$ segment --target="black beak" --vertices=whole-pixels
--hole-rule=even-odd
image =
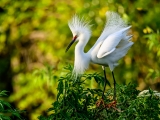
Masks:
[[[66,49],[66,51],[65,51],[66,53],[75,41],[77,39],[74,38],[70,43]]]

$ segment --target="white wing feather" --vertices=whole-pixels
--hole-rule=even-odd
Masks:
[[[103,41],[111,34],[122,29],[123,28],[127,27],[126,23],[125,23],[121,17],[115,12],[107,11],[106,13],[106,17],[107,19],[106,24],[104,28],[102,33],[94,45],[90,50],[91,52],[99,42]]]
[[[120,30],[119,31],[112,34],[107,37],[102,44],[98,52],[97,57],[100,58],[104,57],[104,56],[108,55],[114,51],[119,43],[123,38],[124,40],[126,36],[126,32],[131,26],[124,28]]]

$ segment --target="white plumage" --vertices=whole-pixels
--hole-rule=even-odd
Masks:
[[[83,19],[81,19],[77,16],[75,14],[69,23],[69,27],[72,32],[73,36],[73,39],[69,46],[67,47],[66,52],[75,41],[79,41],[78,42],[75,48],[75,57],[73,74],[77,77],[79,75],[83,74],[84,72],[88,67],[90,62],[104,66],[104,67],[109,66],[110,70],[113,71],[114,69],[118,64],[118,60],[125,56],[127,52],[132,45],[134,43],[133,42],[129,40],[131,39],[132,35],[128,35],[128,30],[132,27],[127,25],[117,13],[108,11],[106,14],[107,19],[106,24],[102,33],[96,42],[90,50],[86,53],[84,53],[84,48],[90,38],[91,34],[90,26],[88,22]]]
[[[105,67],[109,66],[110,70],[111,70],[114,82],[114,94],[113,98],[115,102],[116,100],[116,82],[114,76],[113,70],[118,64],[118,60],[125,56],[130,47],[133,45],[133,42],[129,40],[132,38],[132,35],[128,35],[128,30],[132,27],[127,25],[117,13],[108,11],[106,14],[107,19],[106,24],[102,33],[96,42],[90,50],[86,53],[84,53],[84,48],[88,42],[89,38],[90,40],[91,32],[89,23],[75,15],[69,23],[69,27],[72,32],[73,36],[73,39],[68,46],[66,50],[67,51],[75,41],[79,41],[75,47],[75,59],[74,63],[73,76],[74,76],[76,80],[78,76],[83,74],[84,72],[88,67],[90,62],[97,64],[102,65],[102,66],[104,73],[105,82],[102,98],[103,100],[104,94],[104,93],[107,81],[105,70]]]

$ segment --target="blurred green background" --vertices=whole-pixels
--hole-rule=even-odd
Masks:
[[[101,33],[104,27],[106,19],[105,13],[110,10],[118,12],[127,23],[131,24],[134,44],[124,58],[119,61],[120,65],[114,69],[115,76],[118,84],[126,84],[130,82],[136,83],[139,85],[137,89],[142,90],[151,87],[152,89],[160,91],[160,37],[159,33],[160,23],[160,10],[159,8],[160,4],[159,0],[104,0],[75,0],[77,1],[69,0],[0,0],[0,90],[6,90],[10,91],[10,100],[17,108],[26,110],[26,117],[32,120],[36,119],[40,115],[45,115],[47,109],[51,107],[52,102],[56,99],[57,87],[57,78],[64,75],[64,71],[63,67],[67,65],[68,63],[73,65],[74,61],[74,45],[66,54],[65,51],[66,47],[73,37],[68,26],[68,22],[75,13],[91,21],[92,27],[92,36],[84,51],[87,51],[93,45]],[[85,73],[93,73],[95,72],[102,73],[102,70],[100,66],[91,64],[89,69]],[[107,76],[111,83],[113,83],[110,71],[107,68]],[[89,87],[94,87],[95,82],[91,82]]]

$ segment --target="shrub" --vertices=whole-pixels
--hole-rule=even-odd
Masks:
[[[59,78],[58,82],[58,89],[57,100],[53,103],[51,108],[47,112],[51,114],[47,116],[38,116],[39,120],[64,120],[62,119],[69,120],[91,120],[116,120],[127,120],[131,119],[140,120],[148,119],[155,120],[160,119],[160,98],[159,93],[157,93],[149,89],[148,92],[144,92],[140,93],[141,92],[136,89],[136,84],[129,83],[128,85],[117,85],[116,90],[117,88],[117,100],[116,107],[114,102],[113,101],[113,88],[109,89],[105,92],[104,105],[103,103],[99,106],[97,108],[96,103],[97,101],[101,101],[102,91],[101,89],[93,89],[87,88],[85,87],[85,83],[87,80],[91,80],[93,78],[100,84],[102,83],[104,78],[102,77],[98,74],[97,73],[84,75],[78,80],[73,80],[71,72],[72,71],[72,67],[70,66],[66,66],[68,67],[64,68],[70,71],[64,75],[65,76]]]
[[[18,110],[12,107],[10,103],[5,100],[4,97],[8,96],[7,95],[7,91],[3,90],[4,91],[0,91],[0,120],[23,120],[20,114],[24,111],[22,111]]]

